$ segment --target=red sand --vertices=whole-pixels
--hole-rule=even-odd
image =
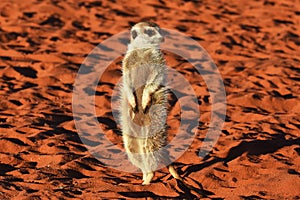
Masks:
[[[69,0],[65,1],[49,0],[7,1],[0,1],[0,195],[0,199],[65,199],[142,198],[146,197],[155,198],[254,199],[300,199],[300,146],[300,116],[300,70],[300,4],[295,0],[274,1],[270,0],[260,1],[249,0],[245,2],[218,0],[194,3],[187,1],[143,1],[143,5],[136,1],[109,2]],[[201,141],[208,128],[211,104],[206,101],[208,93],[204,84],[193,85],[201,103],[200,108],[201,115],[199,133],[186,153],[176,161],[175,165],[181,175],[185,176],[187,183],[192,186],[188,188],[171,178],[166,169],[157,172],[151,186],[141,186],[141,174],[133,174],[117,171],[106,167],[90,154],[80,140],[74,126],[72,111],[72,87],[78,70],[86,55],[99,43],[111,35],[129,29],[132,24],[147,20],[155,21],[162,27],[181,31],[197,40],[208,52],[216,63],[223,78],[227,94],[227,119],[218,142],[205,161],[197,156]],[[97,106],[97,115],[106,119],[112,119],[109,108],[105,107],[113,88],[103,85],[98,87],[97,91],[107,93],[96,97]],[[188,65],[176,65],[176,61],[169,57],[170,63],[192,83],[197,83],[202,77],[190,73]],[[108,138],[122,148],[117,128],[112,128],[110,124],[103,124]],[[120,76],[120,62],[113,68],[114,77],[107,75],[107,81],[115,84]],[[180,112],[180,108],[176,103],[170,112],[170,118]],[[167,122],[171,127],[177,127],[176,120]],[[175,130],[169,130],[171,139]]]

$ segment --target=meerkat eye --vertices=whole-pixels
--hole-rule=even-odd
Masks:
[[[144,32],[146,34],[150,37],[156,34],[154,30],[150,29],[145,29]]]
[[[137,37],[137,33],[134,29],[131,33],[133,39],[135,39]]]

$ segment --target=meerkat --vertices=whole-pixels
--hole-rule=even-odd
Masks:
[[[154,172],[160,164],[169,164],[170,162],[167,151],[163,148],[166,144],[167,140],[166,124],[167,108],[167,87],[165,86],[166,64],[163,54],[159,48],[160,44],[164,39],[157,24],[150,22],[140,22],[133,26],[130,31],[131,35],[127,51],[124,57],[122,65],[122,84],[120,110],[120,119],[124,148],[130,161],[142,171],[143,175],[143,180],[142,185],[149,185],[154,175]],[[167,167],[172,176],[177,179],[182,180],[171,164]]]

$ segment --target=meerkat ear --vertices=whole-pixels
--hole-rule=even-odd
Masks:
[[[164,37],[169,34],[168,33],[168,32],[162,29],[159,29],[158,31],[161,36]]]
[[[161,42],[164,42],[165,41],[165,37],[167,34],[167,32],[162,29],[159,29],[158,31],[161,36],[162,37]]]

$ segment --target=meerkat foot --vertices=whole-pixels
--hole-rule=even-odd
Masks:
[[[146,172],[143,172],[143,180],[142,178],[143,182],[146,180],[147,174]]]
[[[169,165],[169,168],[168,166],[170,174],[176,179],[183,181],[181,180],[183,180],[178,174],[174,168],[173,165]]]
[[[143,185],[149,185],[154,175],[154,173],[153,172],[149,172],[148,174],[147,172],[145,179],[142,184]]]

